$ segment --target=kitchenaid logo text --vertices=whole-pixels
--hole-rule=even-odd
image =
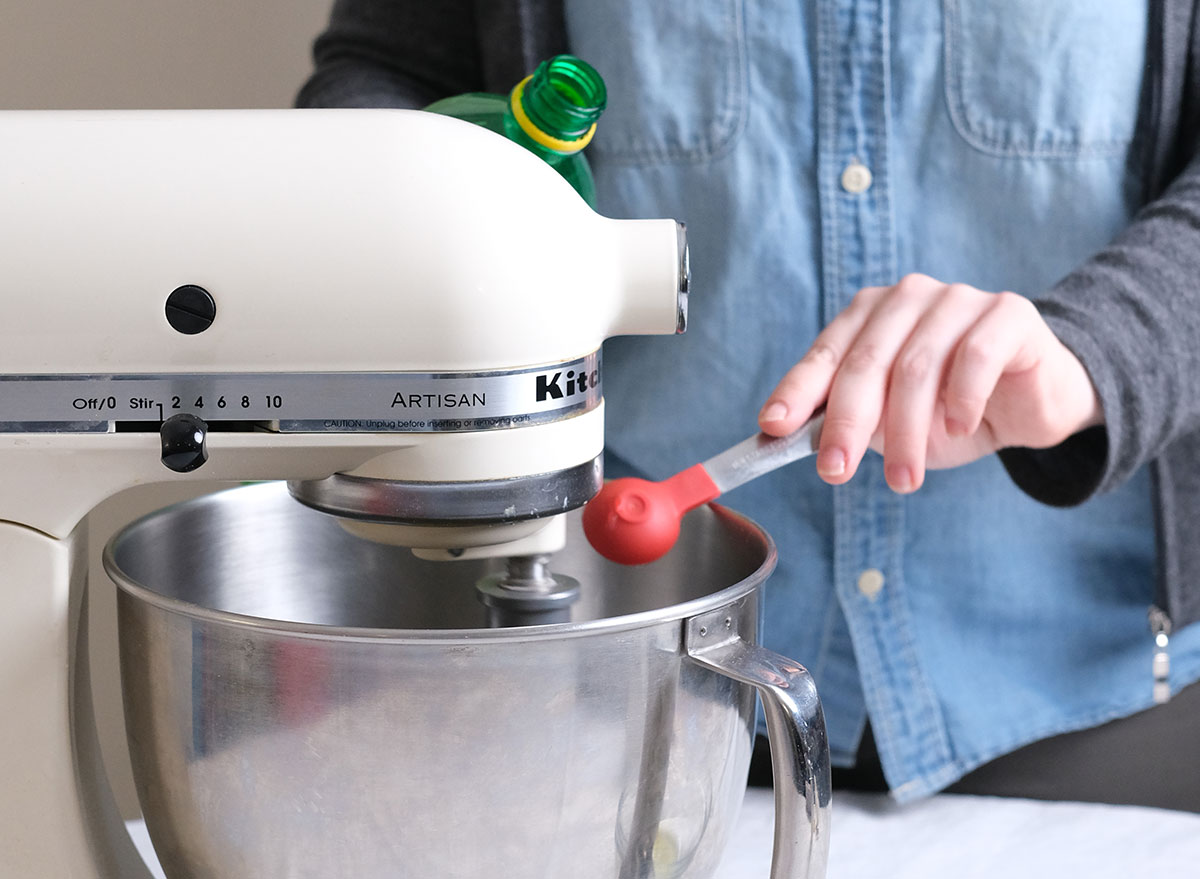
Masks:
[[[471,393],[446,394],[428,393],[423,394],[409,393],[396,393],[391,404],[391,408],[420,409],[431,409],[469,407],[484,407],[488,404],[486,392],[478,393]]]
[[[564,375],[561,371],[537,375],[536,380],[536,401],[540,403],[550,399],[562,399],[584,393],[590,389],[598,387],[599,381],[599,370],[595,369],[590,372],[569,370]]]

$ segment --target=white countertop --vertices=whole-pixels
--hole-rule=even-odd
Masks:
[[[1200,815],[1142,808],[951,795],[941,795],[910,806],[898,806],[885,796],[837,792],[834,799],[828,879],[1156,879],[1180,879],[1200,875]],[[773,829],[773,795],[768,789],[750,789],[725,857],[714,879],[768,879]],[[131,822],[130,832],[143,854],[151,851],[142,822]],[[157,879],[165,879],[152,862],[151,868]]]
[[[940,795],[912,805],[898,806],[886,796],[835,792],[833,806],[828,879],[1150,879],[1200,876],[1200,815],[1144,808],[953,795]],[[751,788],[726,855],[715,879],[768,879],[773,825],[773,798],[770,790]]]

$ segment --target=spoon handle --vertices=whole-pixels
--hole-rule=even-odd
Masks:
[[[758,433],[705,461],[702,466],[722,494],[747,482],[801,458],[814,454],[819,444],[820,433],[823,422],[823,414],[818,414],[791,434],[783,437],[772,437],[762,433]]]

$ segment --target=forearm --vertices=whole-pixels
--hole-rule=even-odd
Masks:
[[[1200,431],[1200,157],[1196,157],[1160,198],[1147,205],[1117,239],[1037,300],[1038,308],[1053,331],[1082,362],[1095,386],[1104,412],[1105,428],[1076,435],[1061,445],[1048,450],[1008,449],[1000,455],[1016,482],[1034,497],[1049,503],[1069,506],[1117,485],[1182,437]]]

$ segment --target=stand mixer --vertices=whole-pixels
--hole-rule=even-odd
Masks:
[[[138,879],[149,875],[120,824],[98,752],[87,681],[85,517],[103,499],[134,485],[175,480],[221,483],[284,479],[293,498],[335,520],[355,538],[410,548],[424,560],[507,559],[478,586],[492,626],[545,625],[567,621],[579,584],[550,568],[566,540],[566,515],[596,494],[602,480],[603,420],[601,342],[616,334],[680,333],[686,324],[688,270],[683,228],[673,220],[610,220],[593,213],[557,174],[517,146],[458,120],[407,111],[186,111],[0,113],[0,200],[4,205],[0,275],[7,314],[0,326],[0,570],[0,695],[8,718],[0,727],[0,873],[16,876]],[[796,786],[818,839],[781,856],[780,877],[822,860],[828,792],[812,742],[793,742],[802,765],[817,764]],[[790,709],[767,707],[774,729]]]

